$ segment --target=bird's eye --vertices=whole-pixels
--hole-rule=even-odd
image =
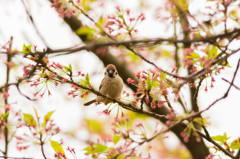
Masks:
[[[104,74],[106,75],[108,73],[105,72]]]
[[[116,75],[118,75],[118,72],[116,72]]]

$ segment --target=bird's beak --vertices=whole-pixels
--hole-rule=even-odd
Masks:
[[[113,70],[109,70],[108,73],[109,77],[113,77],[114,70],[113,72]]]

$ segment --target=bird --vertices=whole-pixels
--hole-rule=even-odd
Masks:
[[[121,94],[124,84],[122,78],[120,77],[116,68],[115,65],[111,64],[108,64],[106,67],[105,75],[99,87],[99,92],[105,95],[115,99],[119,98]],[[97,96],[97,98],[85,103],[84,102],[84,106],[88,106],[96,102],[101,102],[107,105],[108,103],[112,102],[112,101],[106,98],[99,96]]]

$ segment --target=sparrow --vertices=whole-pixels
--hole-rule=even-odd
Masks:
[[[107,64],[105,75],[99,87],[99,92],[105,95],[115,99],[119,98],[121,94],[123,87],[124,84],[122,79],[118,74],[118,72],[116,68],[113,64],[109,64],[108,66]],[[92,104],[93,103],[97,102],[101,102],[105,104],[112,102],[112,101],[106,98],[99,96],[97,96],[97,98],[90,101],[84,104],[84,106],[88,106]]]

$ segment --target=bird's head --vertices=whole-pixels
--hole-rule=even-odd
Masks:
[[[107,64],[105,75],[107,75],[111,78],[115,78],[118,74],[118,73],[115,66],[113,64],[109,64],[108,66]]]

